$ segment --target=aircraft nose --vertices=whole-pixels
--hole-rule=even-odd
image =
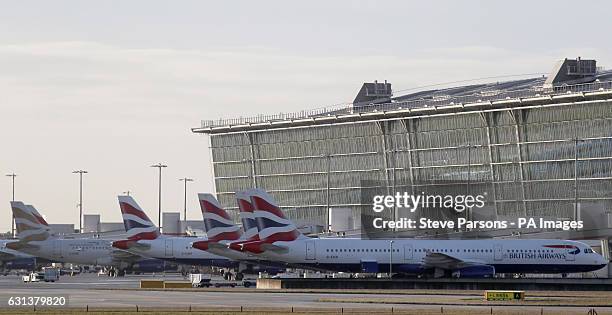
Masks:
[[[607,259],[601,255],[600,256],[599,258],[600,264],[604,264],[605,265],[609,263],[608,259]]]

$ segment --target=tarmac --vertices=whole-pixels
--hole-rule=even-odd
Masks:
[[[59,282],[51,283],[24,283],[19,276],[0,276],[0,308],[9,309],[7,302],[10,297],[21,296],[64,296],[68,298],[69,307],[110,308],[166,308],[185,309],[189,308],[210,309],[220,308],[245,309],[269,308],[280,309],[337,309],[388,310],[392,308],[397,311],[416,309],[440,309],[441,305],[447,308],[462,309],[488,309],[492,307],[503,307],[505,311],[512,310],[520,311],[542,309],[549,314],[562,312],[567,313],[585,314],[593,307],[589,306],[566,306],[500,305],[496,304],[484,305],[466,305],[467,301],[482,301],[482,291],[446,291],[435,294],[416,293],[396,291],[390,293],[380,292],[360,292],[337,290],[314,292],[290,290],[264,290],[251,288],[199,289],[188,289],[183,291],[149,290],[139,289],[140,279],[163,279],[171,281],[186,280],[178,275],[157,275],[135,276],[131,275],[120,278],[112,278],[90,274],[71,276],[62,276]],[[597,306],[597,314],[612,314],[612,306]],[[399,300],[403,302],[392,303]]]

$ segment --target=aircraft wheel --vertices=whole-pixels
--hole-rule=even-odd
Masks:
[[[240,272],[238,272],[237,274],[236,272],[235,279],[237,281],[242,281],[244,277],[244,274]]]

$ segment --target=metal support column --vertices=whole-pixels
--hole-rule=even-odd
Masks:
[[[524,215],[527,216],[526,196],[524,184],[524,177],[525,179],[523,164],[523,156],[521,146],[521,140],[519,124],[518,111],[508,110],[508,114],[510,115],[514,122],[515,135],[518,157],[518,161],[520,178],[519,178],[521,186],[523,210]]]
[[[386,138],[383,126],[382,127],[382,122],[378,121],[377,120],[376,124],[378,127],[381,134],[382,155],[383,159],[383,163],[385,179],[385,182],[387,194],[389,194],[389,189],[390,183],[389,176],[388,171],[389,173],[389,166],[387,152],[388,150]]]
[[[257,185],[256,171],[255,158],[255,153],[253,141],[252,136],[250,133],[245,132],[244,134],[248,141],[250,149],[250,155],[252,179],[253,188],[258,188]]]
[[[414,186],[415,184],[413,170],[413,163],[412,154],[413,146],[412,142],[410,138],[410,131],[408,127],[408,120],[407,120],[401,119],[403,120],[400,120],[406,132],[406,137],[408,148],[407,147],[408,159],[408,167],[409,175],[411,190],[411,194],[415,195],[414,194],[415,191]]]
[[[499,215],[497,201],[496,186],[495,181],[496,181],[493,163],[492,144],[490,129],[491,122],[493,121],[493,116],[496,113],[489,113],[489,115],[486,115],[482,112],[480,114],[482,118],[486,125],[486,132],[488,152],[491,180],[492,189],[495,212],[496,216]]]

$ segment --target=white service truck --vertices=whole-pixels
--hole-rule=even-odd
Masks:
[[[52,282],[59,281],[60,269],[55,267],[43,267],[43,270],[40,272],[32,272],[29,274],[22,277],[23,282],[38,282],[42,281],[47,282]]]

